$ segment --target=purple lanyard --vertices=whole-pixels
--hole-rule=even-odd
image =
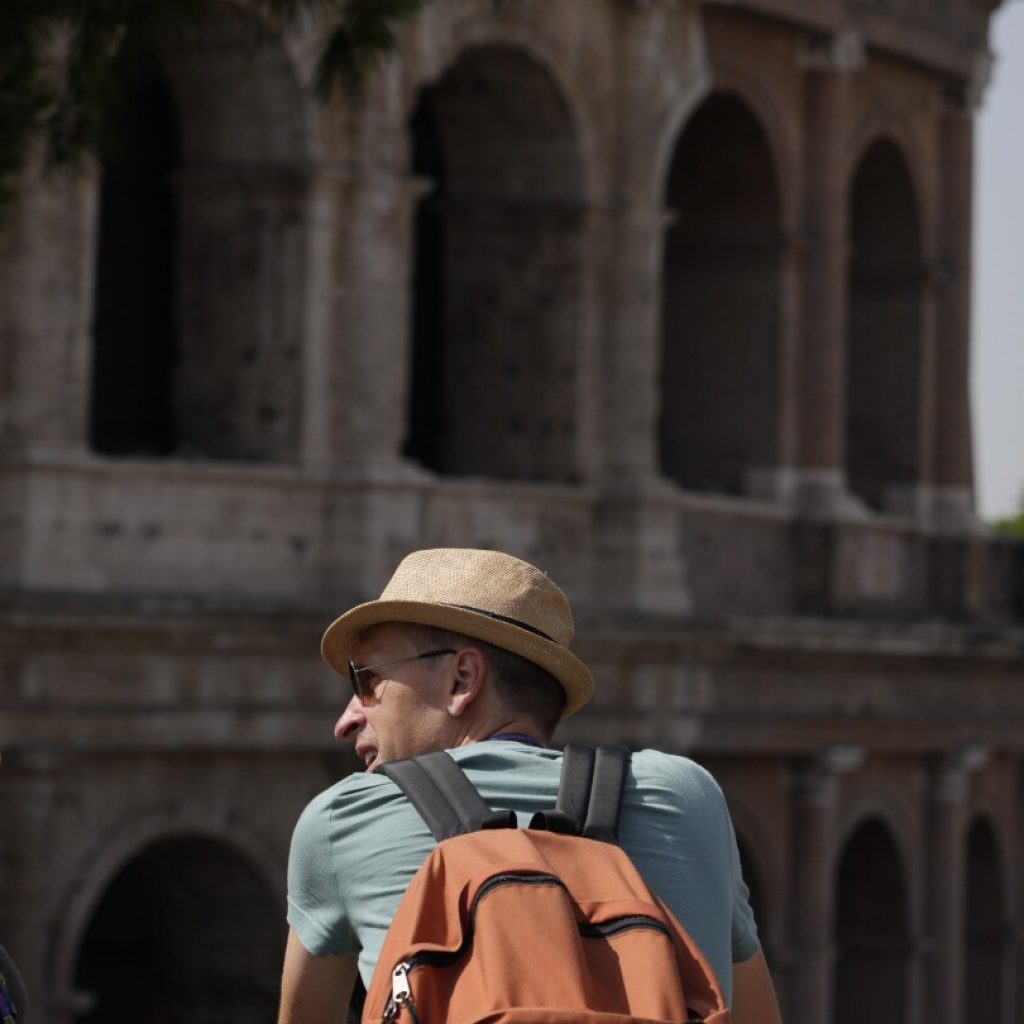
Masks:
[[[523,743],[534,747],[543,748],[544,744],[528,734],[513,732],[505,732],[491,735],[486,739],[491,740],[503,740]]]

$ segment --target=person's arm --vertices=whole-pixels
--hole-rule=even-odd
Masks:
[[[278,1024],[345,1024],[357,971],[357,960],[356,956],[340,955],[315,956],[305,949],[294,930],[290,930],[284,959],[281,1000]]]
[[[732,1007],[731,1024],[782,1024],[773,984],[763,953],[760,949],[756,954],[745,961],[733,964],[732,983]]]

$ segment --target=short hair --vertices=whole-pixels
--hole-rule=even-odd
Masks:
[[[402,623],[419,637],[427,648],[436,647],[471,645],[481,650],[493,675],[496,691],[500,700],[511,711],[528,715],[543,732],[545,741],[550,738],[563,714],[567,699],[565,689],[550,672],[530,660],[498,646],[463,634],[427,625]]]

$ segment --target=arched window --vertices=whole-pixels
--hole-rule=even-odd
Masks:
[[[82,1024],[183,1024],[194,1021],[222,1024],[245,1020],[274,1020],[279,996],[278,980],[283,954],[283,935],[279,905],[255,869],[235,851],[213,840],[192,836],[167,839],[150,846],[123,867],[107,888],[89,922],[79,953],[75,985],[89,1005],[79,1018]]]
[[[741,494],[757,490],[758,471],[775,469],[779,460],[779,309],[781,238],[777,179],[768,143],[757,119],[738,97],[718,92],[704,102],[690,120],[677,143],[666,186],[666,204],[674,218],[665,241],[663,261],[662,340],[659,433],[660,459],[663,472],[689,490]]]
[[[568,108],[550,75],[523,51],[489,45],[465,52],[436,84],[423,91],[411,125],[415,172],[434,181],[433,190],[423,199],[416,221],[409,434],[405,453],[443,474],[568,481],[579,476],[577,422],[579,414],[583,186],[574,128]]]
[[[880,139],[866,152],[854,176],[850,199],[849,235],[851,247],[848,308],[845,445],[847,481],[852,492],[870,507],[878,510],[909,511],[908,496],[920,479],[921,394],[921,303],[923,263],[917,200],[904,156],[892,141]]]
[[[905,1024],[908,1010],[908,973],[910,948],[906,883],[900,858],[888,828],[880,820],[872,819],[861,825],[847,843],[840,859],[836,879],[835,939],[837,952],[834,991],[834,1024],[863,1024],[867,1019],[876,1024]]]

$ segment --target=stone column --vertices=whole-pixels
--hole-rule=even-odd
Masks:
[[[966,526],[973,522],[973,496],[972,441],[969,396],[973,127],[973,111],[962,95],[948,98],[940,116],[939,258],[942,275],[936,298],[935,359],[931,381],[935,411],[928,476],[932,489],[933,517],[937,526]]]
[[[19,179],[17,204],[0,235],[0,382],[0,446],[19,449],[83,449],[86,443],[91,364],[91,334],[97,195],[95,168],[76,173],[64,169],[43,173],[41,156],[32,160]]]
[[[631,206],[606,213],[601,234],[607,253],[613,254],[605,280],[604,299],[606,313],[601,380],[603,475],[610,479],[648,477],[658,474],[657,419],[661,398],[658,389],[660,356],[661,262],[664,234],[672,215],[665,210]]]
[[[412,237],[416,203],[430,183],[382,168],[361,168],[319,180],[313,190],[313,204],[318,216],[328,220],[314,227],[313,249],[331,259],[327,308],[313,317],[316,324],[305,383],[304,462],[338,473],[408,475],[400,454],[408,424],[410,282],[412,261]]]
[[[960,1021],[963,997],[965,885],[965,833],[970,774],[986,762],[989,755],[983,749],[973,747],[940,757],[932,766],[929,782],[927,885],[925,908],[929,936],[928,955],[925,966],[923,1018],[931,1024],[956,1024]]]
[[[807,41],[799,57],[804,74],[803,170],[804,174],[803,218],[806,247],[803,267],[799,359],[795,488],[797,501],[809,511],[831,511],[845,492],[844,457],[845,359],[847,269],[846,215],[847,211],[847,177],[845,162],[853,72],[864,64],[863,40],[852,32]]]
[[[826,750],[816,757],[799,765],[795,777],[793,813],[795,828],[791,887],[793,906],[791,918],[793,931],[792,952],[793,967],[786,984],[785,1007],[787,1017],[798,1024],[828,1024],[832,1016],[834,950],[834,864],[839,786],[841,777],[859,766],[863,760],[863,750],[855,747],[835,747]]]
[[[0,773],[0,803],[4,817],[0,838],[0,862],[3,866],[4,913],[2,942],[17,963],[30,998],[31,1019],[57,1024],[71,1024],[88,1008],[72,988],[74,963],[54,963],[54,939],[67,939],[62,930],[67,925],[58,902],[67,896],[69,879],[55,872],[54,844],[58,841],[52,826],[59,793],[59,761],[53,755],[18,747],[18,737],[3,736],[4,763]],[[60,927],[45,927],[40,922],[59,922]]]

